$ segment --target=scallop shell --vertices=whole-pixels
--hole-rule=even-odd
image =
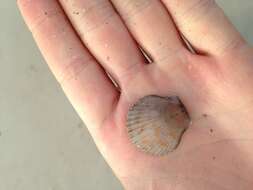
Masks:
[[[184,132],[190,124],[190,120],[185,108],[177,97],[162,97],[151,95],[153,96],[147,96],[141,99],[135,104],[130,109],[127,116],[127,128],[129,136],[132,142],[139,148],[143,151],[149,154],[153,155],[162,156],[176,149],[179,143]]]

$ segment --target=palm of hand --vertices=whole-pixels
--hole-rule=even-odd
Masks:
[[[219,70],[212,70],[215,63],[207,59],[203,59],[193,58],[198,70],[193,71],[194,65],[188,66],[190,77],[188,79],[194,93],[182,95],[182,97],[186,97],[187,107],[191,112],[192,124],[186,132],[178,149],[164,157],[155,157],[146,154],[137,149],[134,145],[130,143],[126,128],[126,116],[130,105],[140,98],[150,94],[167,95],[173,95],[172,85],[168,77],[164,76],[160,73],[160,79],[153,79],[153,73],[147,74],[146,71],[134,78],[128,86],[127,92],[122,92],[122,96],[115,109],[106,121],[105,125],[102,132],[102,149],[105,157],[116,173],[125,185],[139,189],[157,188],[166,189],[171,188],[184,189],[186,185],[188,189],[202,188],[206,190],[216,188],[225,188],[250,189],[252,185],[251,177],[253,164],[248,161],[245,157],[253,159],[253,154],[251,150],[252,142],[251,114],[253,97],[250,93],[251,89],[250,84],[253,79],[250,75],[246,76],[238,70],[234,73],[226,70],[224,74],[221,67]],[[229,55],[221,60],[225,65],[226,61],[232,67],[237,67],[236,63],[243,63],[244,59],[232,60],[233,56]],[[250,73],[253,71],[250,64],[245,69]],[[199,81],[191,80],[192,76],[198,78]],[[137,87],[145,87],[138,91],[134,90]],[[251,56],[249,50],[244,57]],[[236,106],[231,106],[231,102],[236,102]],[[197,97],[199,101],[191,100]],[[200,64],[205,64],[201,69]],[[204,81],[209,81],[207,86]],[[232,88],[227,84],[233,84]],[[247,91],[241,91],[241,89],[247,89]],[[215,85],[214,89],[211,85]]]

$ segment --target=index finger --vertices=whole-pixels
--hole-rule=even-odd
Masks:
[[[81,42],[65,15],[57,1],[53,0],[18,0],[18,4],[29,28],[30,28],[37,43],[49,66],[55,75],[67,95],[79,114],[85,122],[92,133],[101,126],[103,122],[110,114],[112,112],[114,103],[118,96],[118,92],[105,72],[90,54]]]

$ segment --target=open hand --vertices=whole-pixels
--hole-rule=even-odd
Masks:
[[[224,15],[222,11],[213,0],[76,0],[18,0],[19,7],[29,27],[49,66],[80,116],[86,124],[99,149],[126,189],[153,189],[194,190],[198,189],[211,190],[215,189],[230,190],[253,190],[253,116],[253,51]],[[193,124],[186,131],[178,148],[167,156],[157,157],[148,155],[138,150],[129,140],[126,127],[126,117],[129,107],[140,98],[153,94],[161,96],[178,96],[186,107]]]

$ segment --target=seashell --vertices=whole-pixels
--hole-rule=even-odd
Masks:
[[[190,119],[188,114],[186,110],[180,100],[176,97],[162,97],[151,95],[140,99],[137,103],[132,106],[129,111],[127,117],[127,128],[128,134],[132,143],[136,145],[140,149],[146,153],[153,155],[160,156],[166,155],[176,149],[180,142],[182,136],[184,132],[190,124]]]

